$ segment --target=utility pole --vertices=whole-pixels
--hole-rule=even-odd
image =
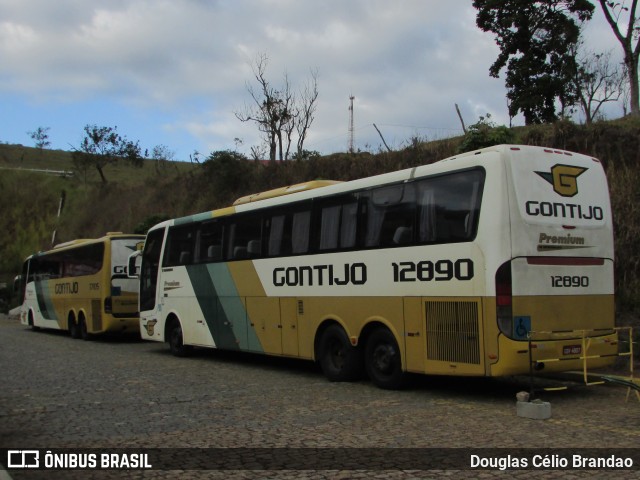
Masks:
[[[354,117],[353,102],[355,97],[352,95],[348,98],[350,99],[349,112],[349,131],[348,152],[350,153],[354,153]]]
[[[66,198],[66,191],[62,190],[59,202],[56,220],[56,226],[52,232],[51,245],[52,249],[55,245],[56,238],[57,232],[57,226],[59,223],[60,219],[64,206]]]

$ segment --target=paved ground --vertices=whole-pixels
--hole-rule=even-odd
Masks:
[[[53,472],[9,470],[15,480],[41,478],[120,478],[396,478],[490,478],[504,472],[482,470],[380,470],[372,460],[370,469],[362,471],[363,453],[381,458],[411,448],[504,448],[502,455],[516,448],[638,448],[640,444],[640,403],[633,397],[625,404],[626,390],[619,387],[585,387],[542,395],[552,406],[551,420],[527,420],[516,416],[515,393],[527,389],[526,379],[479,379],[419,377],[405,391],[383,391],[365,381],[353,383],[330,383],[312,363],[203,350],[184,360],[170,355],[165,345],[128,339],[73,340],[60,332],[30,330],[0,314],[0,448],[98,448],[264,448],[317,456],[319,447],[340,457],[341,470],[151,471],[75,471]],[[630,471],[511,470],[515,478],[640,478],[640,470]],[[184,450],[165,450],[167,457],[189,454]],[[354,467],[345,464],[344,456],[354,453]],[[447,456],[446,450],[417,451]],[[259,450],[247,450],[247,454],[260,454]]]

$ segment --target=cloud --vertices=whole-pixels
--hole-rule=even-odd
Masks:
[[[81,132],[82,125],[110,117],[95,109],[95,105],[116,105],[126,118],[121,123],[134,131],[122,132],[150,146],[166,142],[167,131],[178,144],[178,159],[195,150],[234,148],[234,138],[242,138],[246,149],[259,140],[258,131],[236,119],[234,113],[251,101],[246,88],[253,80],[251,65],[260,53],[268,56],[268,79],[278,86],[286,74],[295,88],[301,88],[313,69],[318,72],[319,99],[316,119],[310,133],[307,147],[324,152],[347,149],[349,95],[355,95],[355,118],[358,143],[374,146],[381,144],[373,123],[393,133],[396,147],[411,136],[441,137],[461,131],[454,104],[458,102],[468,124],[489,112],[498,123],[507,123],[504,80],[489,78],[488,69],[498,53],[493,37],[478,30],[471,2],[428,0],[234,0],[111,0],[107,3],[81,0],[0,0],[0,98],[18,98],[30,104],[32,124],[19,127],[25,132],[39,123],[37,105],[77,112],[75,118],[58,118],[60,131],[65,124]],[[144,118],[147,124],[136,127],[135,118]],[[11,132],[12,125],[2,126],[2,132]]]

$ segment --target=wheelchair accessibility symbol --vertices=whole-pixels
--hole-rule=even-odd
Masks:
[[[530,316],[515,316],[513,322],[513,338],[519,340],[524,340],[528,339],[528,334],[531,330],[531,320]]]

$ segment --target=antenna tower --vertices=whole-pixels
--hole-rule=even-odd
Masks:
[[[352,95],[348,98],[350,99],[349,112],[349,133],[348,150],[349,154],[354,152],[354,117],[353,102],[355,97]]]

